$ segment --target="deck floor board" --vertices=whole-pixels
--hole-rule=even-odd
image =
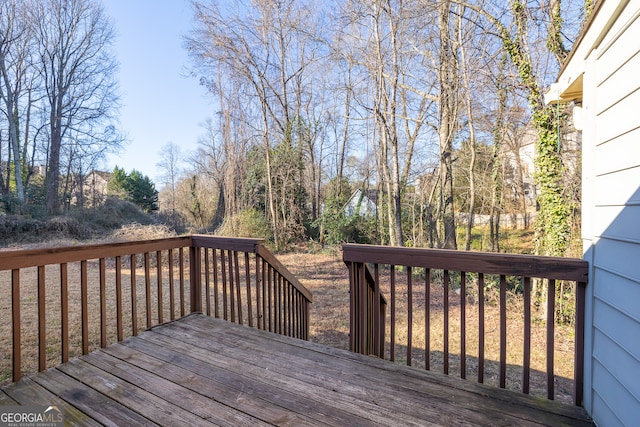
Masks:
[[[299,426],[322,425],[348,426],[367,425],[488,425],[540,426],[547,425],[587,426],[591,424],[582,409],[413,368],[304,341],[280,336],[197,314],[158,326],[128,339],[5,387],[0,393],[0,405],[24,404],[57,405],[65,407],[67,423],[71,425],[292,425]]]

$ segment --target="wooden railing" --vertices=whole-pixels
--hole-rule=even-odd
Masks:
[[[196,312],[202,312],[234,322],[293,337],[308,339],[310,293],[262,244],[261,240],[195,235],[191,236],[143,241],[29,250],[0,251],[0,295],[6,296],[4,303],[0,303],[0,329],[5,340],[0,350],[0,380],[19,380],[24,372],[42,371],[77,356],[137,334],[141,327],[146,328]]]
[[[349,268],[351,305],[350,326],[350,347],[352,351],[385,358],[387,348],[390,361],[399,356],[409,365],[422,353],[425,369],[431,369],[431,361],[437,358],[445,374],[450,374],[450,358],[459,359],[459,374],[465,379],[468,371],[467,359],[473,360],[479,382],[485,382],[486,354],[491,350],[498,355],[497,386],[506,388],[507,368],[507,343],[513,348],[514,341],[519,341],[516,347],[522,350],[520,389],[523,393],[530,394],[531,366],[532,322],[546,328],[546,397],[554,400],[554,360],[556,324],[555,316],[558,300],[555,294],[556,283],[575,282],[575,336],[573,380],[573,400],[576,405],[582,404],[584,359],[584,309],[588,264],[584,261],[576,259],[428,249],[404,248],[348,244],[343,246],[343,259]],[[520,303],[512,302],[509,313],[513,313],[514,307],[521,307],[521,330],[516,337],[507,332],[507,297],[515,293],[506,291],[509,285],[519,287]],[[499,315],[497,321],[487,325],[485,311],[487,303],[485,289],[495,284]],[[540,311],[545,313],[545,318],[536,320],[531,312],[537,307],[531,293],[534,286],[547,291],[546,302]],[[431,348],[436,319],[442,335],[438,353]],[[499,333],[497,349],[490,349],[487,339],[489,328]],[[381,325],[385,324],[383,305],[390,304],[386,331]],[[478,324],[471,326],[467,319],[468,313],[477,314]],[[469,353],[467,342],[472,333],[474,338],[473,354]],[[450,350],[450,342],[454,339],[459,345],[459,352]],[[400,340],[406,348],[403,355],[396,355]],[[450,319],[453,315],[460,320],[457,325],[451,324]],[[388,302],[382,300],[383,289],[388,292]],[[475,302],[469,308],[467,301],[471,296]],[[398,330],[402,326],[402,339],[398,340]],[[367,276],[368,265],[374,271]],[[419,346],[414,345],[414,340],[420,340]]]

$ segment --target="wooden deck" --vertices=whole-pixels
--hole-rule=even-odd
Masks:
[[[90,425],[271,425],[328,425],[345,426],[368,425],[488,425],[554,425],[592,425],[582,409],[425,371],[402,366],[386,361],[237,325],[198,314],[157,326],[134,337],[7,386],[0,393],[0,405],[31,404],[64,406],[67,424]]]

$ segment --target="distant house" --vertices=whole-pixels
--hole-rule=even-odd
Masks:
[[[582,234],[584,245],[584,257],[590,264],[589,284],[587,288],[585,347],[585,376],[584,405],[598,426],[639,425],[640,419],[640,44],[640,2],[625,0],[599,0],[556,83],[547,94],[547,102],[575,102],[575,127],[582,130]]]
[[[501,144],[502,158],[504,158],[505,174],[504,186],[510,189],[513,197],[518,198],[522,192],[528,212],[535,211],[538,188],[534,178],[536,150],[536,143],[538,139],[538,133],[534,126],[530,124],[518,129],[517,134],[507,137],[506,143]],[[581,134],[573,129],[565,129],[562,133],[561,147],[559,148],[566,171],[566,185],[571,185],[571,181],[579,182],[579,169],[581,149]]]
[[[365,190],[357,189],[351,196],[344,207],[345,215],[349,216],[358,215],[369,217],[375,217],[377,213],[378,190]]]
[[[86,207],[96,207],[102,205],[106,199],[107,195],[107,189],[108,183],[111,177],[111,173],[102,171],[93,170],[88,173],[80,177],[75,177],[73,185],[75,190],[70,204]]]
[[[518,197],[522,191],[528,210],[535,210],[536,192],[536,186],[534,178],[534,171],[535,147],[537,139],[537,132],[533,126],[524,126],[517,135],[512,136],[513,141],[509,141],[505,144],[501,144],[502,157],[504,158],[505,174],[505,180],[504,185],[511,188],[514,197]]]

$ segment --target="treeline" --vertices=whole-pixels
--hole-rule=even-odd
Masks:
[[[92,0],[1,0],[0,5],[0,202],[0,211],[19,214],[55,215],[69,207],[74,193],[85,175],[100,164],[107,152],[116,151],[123,140],[116,128],[118,107],[116,72],[117,62],[111,47],[114,37],[113,28],[100,3]]]
[[[535,212],[536,251],[541,254],[564,255],[579,221],[578,145],[568,123],[566,106],[547,107],[543,98],[544,90],[554,79],[587,12],[577,2],[504,0],[417,0],[311,0],[193,1],[194,27],[185,38],[193,73],[215,100],[219,111],[207,124],[197,153],[180,153],[176,144],[168,144],[162,152],[163,190],[159,197],[163,215],[176,223],[233,234],[261,233],[278,248],[310,239],[331,243],[346,241],[470,249],[474,220],[479,214],[488,217],[492,250],[499,250],[500,221],[505,214],[520,215],[525,221]],[[39,206],[51,216],[72,204],[73,195],[107,151],[117,149],[122,139],[114,126],[117,106],[112,27],[99,3],[92,0],[6,0],[0,3],[0,189],[3,212],[25,212]]]
[[[572,41],[586,13],[579,7],[555,1],[429,1],[357,0],[324,2],[259,0],[251,2],[193,1],[195,28],[185,39],[195,73],[217,102],[219,113],[208,124],[198,152],[189,157],[191,167],[183,176],[169,173],[170,204],[176,212],[176,195],[182,187],[184,216],[202,219],[205,199],[210,205],[206,222],[234,229],[244,222],[238,218],[261,219],[277,247],[309,238],[332,242],[357,240],[383,244],[470,248],[473,220],[477,214],[489,215],[492,249],[499,250],[500,214],[511,213],[526,217],[536,210],[536,240],[538,253],[561,255],[567,250],[577,219],[579,185],[575,178],[577,145],[567,143],[571,137],[565,107],[547,107],[543,100],[544,88],[553,81]],[[375,211],[361,212],[363,203],[375,205]],[[462,243],[457,237],[460,227],[466,229]],[[173,161],[163,162],[166,170],[172,170]],[[204,184],[207,195],[202,198],[199,192]]]

